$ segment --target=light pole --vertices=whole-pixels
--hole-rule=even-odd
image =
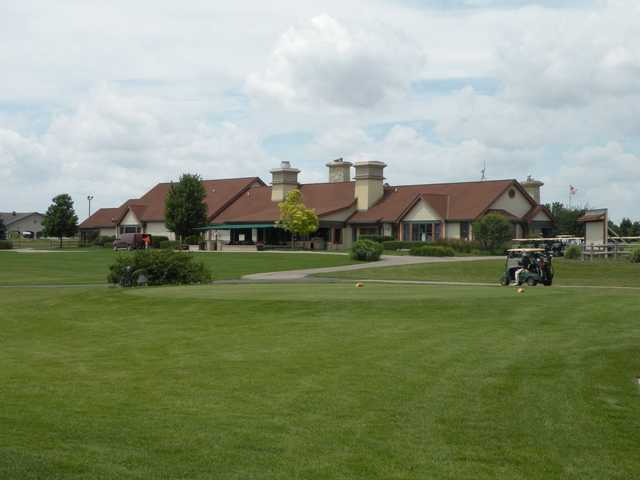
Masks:
[[[91,201],[92,201],[94,197],[92,195],[88,195],[87,197],[88,203],[88,210],[89,218],[91,215]]]

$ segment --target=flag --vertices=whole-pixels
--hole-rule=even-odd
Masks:
[[[575,195],[577,192],[577,188],[572,185],[568,186],[570,187],[570,193],[571,195]]]

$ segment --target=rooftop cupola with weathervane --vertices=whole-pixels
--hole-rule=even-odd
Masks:
[[[384,191],[384,179],[383,172],[386,165],[384,162],[376,161],[360,161],[355,163],[355,194],[357,201],[357,209],[360,211],[367,210],[382,198]]]
[[[346,162],[341,158],[329,162],[325,165],[329,168],[329,182],[332,183],[348,182],[351,181],[351,174],[350,170],[353,165],[351,162]]]
[[[272,193],[271,198],[273,202],[282,202],[286,197],[289,192],[299,187],[298,180],[298,175],[300,170],[292,167],[289,161],[282,161],[280,167],[271,170],[272,178]]]
[[[521,184],[533,199],[540,205],[541,199],[540,191],[544,183],[538,180],[536,180],[530,175],[528,175],[527,179],[521,183]]]

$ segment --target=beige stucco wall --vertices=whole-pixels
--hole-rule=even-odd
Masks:
[[[99,231],[99,236],[115,236],[116,234],[116,228],[114,227],[108,227],[104,228],[100,228]]]
[[[593,244],[597,245],[605,243],[604,228],[604,222],[591,222],[586,223],[585,242],[587,246]]]
[[[429,204],[422,199],[403,217],[402,221],[408,222],[413,221],[438,221],[442,219]]]
[[[546,222],[551,221],[551,219],[544,211],[540,211],[533,219],[535,221],[542,221]]]
[[[125,216],[119,224],[120,225],[140,225],[139,221],[135,215],[130,209]]]
[[[460,223],[458,222],[449,222],[451,223],[446,223],[446,225],[445,234],[447,239],[459,239],[460,237]]]
[[[166,226],[164,222],[148,222],[146,224],[145,233],[158,236],[166,236],[171,240],[175,240],[175,236],[173,232],[168,231]]]
[[[357,210],[367,210],[381,198],[382,198],[384,192],[383,179],[356,179],[355,193],[357,200]]]
[[[493,209],[499,209],[504,210],[518,217],[522,217],[528,213],[532,208],[532,206],[523,194],[519,190],[514,187],[515,195],[513,199],[509,197],[509,189],[497,200],[488,208]]]

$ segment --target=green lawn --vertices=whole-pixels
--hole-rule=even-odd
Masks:
[[[322,274],[318,276],[348,279],[422,280],[437,281],[497,283],[504,270],[504,260],[481,260],[479,261],[425,264],[396,267],[375,268],[353,271]],[[640,264],[634,264],[624,261],[602,261],[586,262],[555,259],[554,266],[556,275],[554,281],[558,285],[583,285],[640,287]]]
[[[436,287],[405,285],[370,285],[357,289],[343,284],[303,285],[223,285],[122,290],[116,288],[0,289],[0,479],[505,479],[632,479],[640,473],[640,385],[640,303],[636,292],[536,288],[519,295],[512,289],[484,287]]]
[[[109,265],[113,262],[116,253],[109,249],[94,249],[80,250],[64,252],[40,253],[19,253],[11,251],[0,251],[0,285],[67,284],[105,283]],[[215,280],[238,278],[245,274],[306,268],[325,267],[355,263],[347,255],[327,255],[296,253],[203,253],[192,254],[210,266]]]

